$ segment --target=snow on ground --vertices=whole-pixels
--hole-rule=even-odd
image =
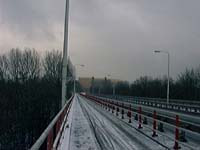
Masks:
[[[84,115],[81,108],[76,95],[73,102],[73,109],[71,115],[73,115],[71,118],[70,124],[68,130],[65,130],[68,132],[64,132],[63,140],[61,141],[61,145],[59,149],[60,150],[99,150],[98,145],[98,144],[96,141],[96,139],[92,133],[90,126],[88,121]]]
[[[68,125],[66,125],[64,134],[62,136],[61,141],[61,145],[59,146],[59,150],[152,150],[163,150],[167,148],[165,148],[154,141],[150,139],[152,133],[151,129],[145,128],[149,125],[144,126],[140,133],[136,128],[138,127],[137,121],[133,121],[133,123],[129,124],[126,115],[124,120],[122,120],[120,114],[118,117],[92,102],[78,95],[76,95],[73,102],[72,106],[72,110],[70,112],[68,121]],[[174,141],[170,139],[165,136],[159,135],[158,137],[154,138],[166,146],[173,150]],[[181,147],[181,149],[187,149],[189,148]],[[147,134],[149,137],[145,136],[143,133]]]
[[[66,149],[67,150],[68,148],[69,143],[70,135],[72,124],[72,120],[74,111],[74,107],[76,106],[75,102],[73,99],[72,104],[70,111],[68,115],[68,119],[66,124],[65,125],[63,133],[61,137],[60,142],[58,146],[58,150],[62,150]],[[76,94],[74,98],[75,100],[76,98]]]
[[[108,113],[97,105],[77,95],[73,103],[73,115],[71,124],[70,129],[70,138],[68,139],[66,134],[69,134],[69,131],[64,133],[65,134],[60,147],[61,150],[118,150],[156,150],[160,150],[164,149],[164,148],[143,135],[139,133],[133,128],[129,126],[122,121],[116,117],[109,113]]]
[[[157,132],[158,136],[153,138],[153,139],[158,141],[164,145],[165,145],[171,149],[173,149],[175,136],[175,128],[165,124],[164,127],[164,131],[166,132],[161,132],[157,130]],[[192,149],[196,150],[200,150],[200,139],[198,137],[200,136],[193,135],[193,138],[191,138],[187,136],[186,137],[187,142],[180,142],[179,140],[179,145],[180,145],[182,150],[188,150]],[[152,132],[153,124],[152,120],[149,120],[148,118],[148,125],[142,124],[143,128],[144,129],[140,130],[142,132],[150,137],[152,136]],[[138,126],[138,121],[134,120],[134,116],[132,116],[132,120],[133,122],[131,124],[132,126],[137,128]],[[124,122],[128,123],[129,118],[125,115],[124,115],[125,117]],[[125,111],[125,113],[126,115],[127,111]],[[134,115],[136,114],[134,111]],[[144,117],[142,114],[142,118]],[[188,134],[187,132],[186,135]],[[192,136],[191,134],[190,136]]]

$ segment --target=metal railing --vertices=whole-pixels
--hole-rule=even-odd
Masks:
[[[190,149],[196,149],[196,147],[190,143],[185,143],[188,137],[188,139],[193,139],[198,140],[200,136],[200,132],[198,131],[191,130],[191,129],[184,126],[184,124],[189,123],[187,124],[192,124],[192,122],[185,122],[184,118],[181,114],[173,112],[166,111],[164,110],[160,111],[155,108],[151,107],[153,108],[150,110],[145,106],[128,103],[123,101],[115,100],[103,97],[96,96],[90,95],[81,95],[89,99],[103,107],[105,110],[110,111],[117,116],[118,116],[121,111],[122,119],[126,118],[126,112],[129,119],[129,123],[131,123],[133,118],[138,121],[138,129],[142,129],[142,126],[148,129],[153,131],[152,138],[153,140],[155,140],[153,137],[157,136],[157,134],[160,134],[160,136],[163,136],[175,142],[174,146],[174,150],[179,148],[179,144]],[[200,128],[199,123],[195,125],[198,129]],[[165,129],[167,130],[167,134],[163,133]],[[150,122],[149,126],[146,122]],[[153,125],[153,128],[149,127]],[[147,130],[145,129],[144,133]],[[175,134],[175,138],[173,137]],[[197,117],[192,117],[195,118]]]
[[[157,102],[161,102],[166,103],[166,98],[155,98],[141,97],[131,96],[115,95],[105,95],[101,94],[103,95],[95,95],[97,96],[101,96],[109,98],[120,99],[126,99],[133,100],[131,99],[140,100],[146,101]],[[176,99],[170,99],[169,102],[172,103],[176,104],[189,105],[193,105],[198,106],[196,105],[200,106],[200,100],[192,100]]]
[[[109,99],[118,100],[122,101],[136,104],[143,105],[165,109],[177,111],[187,113],[194,115],[199,115],[200,113],[200,101],[196,101],[178,100],[171,100],[170,98],[170,103],[168,104],[166,103],[166,99],[154,98],[139,97],[125,96],[121,96],[115,95],[117,96],[107,95],[95,95],[98,97],[103,97]]]
[[[74,97],[73,95],[66,103],[60,111],[54,118],[51,122],[38,139],[35,143],[30,149],[31,150],[51,150],[53,149],[53,145],[55,140],[58,141],[55,139],[60,139],[57,136],[59,135],[60,136],[64,126],[63,123],[64,119],[65,121],[67,117],[72,104],[72,101]]]

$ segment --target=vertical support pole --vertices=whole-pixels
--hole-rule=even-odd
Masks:
[[[53,146],[53,130],[52,128],[49,134],[48,133],[47,142],[47,150],[52,150]]]
[[[180,116],[176,115],[176,124],[175,135],[175,139],[174,150],[176,150],[180,149],[180,147],[178,143],[179,137],[179,126],[180,122],[179,117]]]
[[[142,121],[142,115],[141,117],[142,110],[141,105],[138,110],[139,116],[139,124],[138,129],[141,129],[142,127],[141,123]]]
[[[119,108],[117,105],[116,116],[118,116]]]
[[[153,120],[153,132],[152,137],[156,137],[157,136],[156,132],[157,120],[157,114],[155,110],[154,109]]]
[[[122,119],[124,119],[124,103],[122,103]]]
[[[133,122],[131,120],[131,114],[132,116],[131,111],[131,104],[130,104],[129,117],[129,123]]]
[[[169,52],[167,52],[168,56],[168,76],[167,74],[168,78],[167,91],[167,105],[169,105],[169,88],[170,84],[169,86],[170,82],[169,80],[170,76],[169,78],[170,65],[170,56]]]
[[[68,51],[67,53],[68,49],[68,28],[69,12],[69,0],[66,0],[65,18],[64,34],[64,40],[63,53],[63,57],[62,72],[62,94],[61,109],[64,106],[66,97],[67,95],[67,73],[68,57]]]

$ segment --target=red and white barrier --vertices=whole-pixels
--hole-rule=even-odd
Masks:
[[[159,135],[156,134],[157,120],[157,113],[154,109],[153,118],[153,132],[152,137],[155,137]]]
[[[122,115],[122,119],[124,119],[124,104],[122,102],[122,110],[121,111]]]
[[[179,142],[178,144],[179,136],[179,128],[180,122],[179,117],[180,116],[176,115],[176,122],[175,135],[175,139],[174,150],[176,150],[180,149]]]
[[[138,122],[139,121],[138,129],[141,129],[142,127],[141,123],[142,125],[142,118],[141,113],[142,115],[142,110],[141,105],[138,109],[138,114],[139,118]]]
[[[130,124],[132,121],[131,119],[133,115],[132,113],[135,111],[138,117],[138,124],[137,128],[140,129],[142,129],[143,128],[142,123],[142,116],[144,116],[144,119],[150,118],[149,119],[153,120],[153,129],[148,127],[147,128],[151,129],[153,131],[152,136],[153,137],[159,136],[158,135],[157,126],[158,122],[163,123],[165,123],[171,126],[171,127],[175,127],[175,138],[174,147],[173,145],[174,150],[176,150],[180,149],[179,140],[180,140],[179,135],[180,119],[178,115],[176,115],[176,126],[175,126],[170,123],[160,120],[157,119],[157,113],[154,109],[153,113],[152,117],[151,117],[144,113],[146,111],[142,112],[142,108],[140,105],[138,108],[133,106],[133,108],[132,110],[132,106],[127,104],[125,106],[124,103],[116,102],[110,100],[104,99],[100,99],[96,98],[95,101],[100,104],[103,102],[108,108],[109,111],[111,109],[113,114],[117,113],[115,114],[118,116],[119,111],[121,108],[121,118],[124,119],[124,116],[125,110],[127,111],[128,121]],[[91,96],[90,98],[93,99],[95,98]],[[170,137],[172,141],[174,139]],[[172,119],[173,122],[173,118],[169,118]],[[143,124],[145,124],[144,121]],[[161,134],[160,131],[159,133]],[[116,109],[116,113],[115,111]],[[146,128],[146,126],[144,127]],[[187,130],[186,128],[185,130]]]
[[[131,117],[132,113],[131,115],[131,106],[130,104],[130,109],[127,114],[127,115],[129,118],[129,123],[133,122],[131,120],[132,115]]]

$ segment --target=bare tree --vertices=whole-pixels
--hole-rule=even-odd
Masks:
[[[8,60],[6,56],[7,55],[3,55],[1,56],[0,57],[0,80],[5,80],[9,78],[8,69]]]
[[[20,77],[20,63],[22,56],[22,52],[18,49],[11,49],[10,53],[8,55],[9,64],[8,62],[9,66],[8,64],[9,68],[8,66],[9,69],[9,73],[12,80],[13,79],[15,81],[19,81]]]
[[[200,65],[199,65],[195,72],[197,80],[197,88],[199,88],[200,90]]]
[[[60,51],[56,51],[54,50],[50,52],[47,52],[44,58],[43,65],[44,70],[44,74],[47,79],[53,79],[57,81],[61,81],[62,64],[62,53]]]
[[[33,49],[32,50],[30,49],[25,49],[23,53],[22,54],[22,58],[20,60],[20,80],[21,78],[23,82],[24,81],[31,79],[31,80],[39,77],[40,69],[40,58],[38,53]]]

